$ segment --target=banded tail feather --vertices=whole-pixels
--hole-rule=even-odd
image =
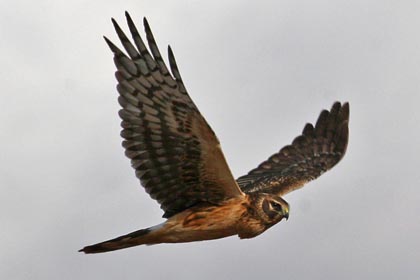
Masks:
[[[158,225],[157,226],[144,229],[141,229],[125,235],[112,239],[92,245],[87,246],[79,250],[79,252],[83,252],[87,254],[101,253],[111,251],[127,248],[140,245],[151,245],[156,243],[156,235],[153,233],[162,226]]]

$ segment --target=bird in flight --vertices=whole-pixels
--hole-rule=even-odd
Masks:
[[[114,60],[117,70],[115,74],[118,82],[119,102],[122,108],[119,112],[121,119],[123,146],[136,174],[147,193],[161,205],[166,221],[156,226],[140,230],[100,243],[84,247],[80,252],[91,253],[101,253],[146,244],[177,243],[216,239],[234,235],[238,235],[241,239],[255,237],[279,222],[289,217],[289,206],[282,196],[301,187],[330,169],[342,159],[346,151],[348,138],[349,103],[335,102],[329,111],[323,110],[314,126],[308,123],[304,128],[302,134],[247,174],[235,180],[226,162],[218,139],[188,94],[178,69],[172,50],[168,46],[169,70],[163,60],[148,23],[144,17],[144,24],[148,46],[147,48],[129,14],[125,13],[132,38],[131,42],[113,18],[113,24],[126,53],[123,52],[104,36],[106,42],[114,54]]]

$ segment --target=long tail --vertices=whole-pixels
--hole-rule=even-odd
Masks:
[[[150,234],[153,230],[153,228],[149,228],[145,229],[138,230],[133,232],[113,239],[85,247],[78,252],[83,252],[87,254],[100,253],[117,250],[135,246],[145,244],[149,244],[147,245],[153,244]]]

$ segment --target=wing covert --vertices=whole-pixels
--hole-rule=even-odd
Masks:
[[[224,157],[217,137],[200,113],[188,94],[182,81],[172,50],[168,48],[171,74],[163,60],[146,19],[144,21],[146,36],[150,52],[144,43],[131,18],[126,11],[127,21],[135,46],[129,40],[113,18],[112,21],[119,38],[128,56],[104,36],[107,43],[114,54],[114,61],[117,68],[116,75],[118,82],[117,89],[120,95],[118,101],[122,108],[119,112],[122,122],[121,136],[125,139],[123,145],[141,183],[152,198],[157,200],[165,212],[163,217],[169,217],[194,205],[201,202],[217,203],[231,197],[243,195],[232,175]]]

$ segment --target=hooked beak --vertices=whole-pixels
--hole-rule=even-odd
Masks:
[[[284,216],[286,219],[287,221],[289,217],[289,213],[287,210],[284,214]]]

